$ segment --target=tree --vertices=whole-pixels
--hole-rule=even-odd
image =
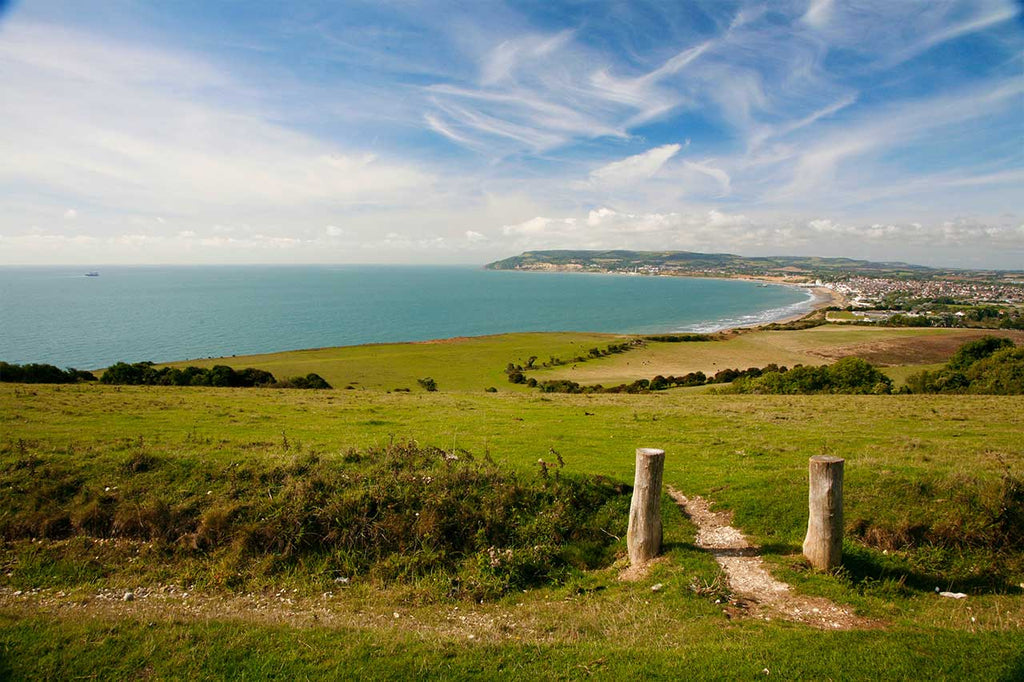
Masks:
[[[992,336],[986,336],[979,339],[965,343],[955,352],[948,363],[949,368],[955,370],[964,370],[977,361],[988,357],[1004,348],[1010,348],[1015,345],[1010,339]]]

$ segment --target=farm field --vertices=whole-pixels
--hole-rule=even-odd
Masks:
[[[433,377],[442,391],[481,391],[491,386],[501,391],[525,392],[526,388],[509,384],[503,370],[510,361],[523,366],[534,355],[538,368],[528,374],[538,379],[569,379],[584,384],[616,385],[661,374],[679,376],[698,371],[711,375],[720,369],[758,367],[773,363],[790,366],[824,364],[852,354],[882,366],[908,366],[943,362],[961,343],[993,333],[1024,343],[1024,332],[992,332],[958,329],[899,329],[844,326],[840,324],[795,331],[754,331],[727,335],[724,341],[669,343],[651,341],[629,352],[546,369],[538,367],[552,357],[568,360],[634,337],[572,332],[517,334],[443,340],[434,342],[344,347],[178,362],[173,366],[228,364],[235,368],[258,367],[281,377],[319,373],[335,388],[378,390],[416,387],[417,378]]]
[[[1024,398],[985,396],[709,396],[684,389],[641,395],[544,395],[509,385],[501,371],[510,354],[555,355],[616,337],[526,335],[462,357],[455,351],[470,341],[393,347],[384,361],[346,349],[325,350],[322,364],[289,365],[295,354],[253,359],[254,366],[285,374],[314,371],[326,376],[363,356],[367,390],[344,390],[344,379],[331,391],[67,385],[0,385],[0,473],[6,496],[23,489],[29,467],[73,477],[88,494],[157,495],[173,512],[228,499],[230,470],[302,469],[308,461],[328,469],[361,466],[351,455],[410,441],[464,458],[486,456],[524,481],[541,481],[558,456],[565,461],[558,474],[631,484],[635,447],[666,449],[665,486],[708,499],[759,546],[768,568],[797,594],[828,598],[860,616],[866,625],[829,631],[778,619],[766,620],[733,604],[712,556],[694,545],[695,525],[664,497],[665,553],[646,576],[634,582],[618,579],[625,566],[625,526],[606,526],[615,560],[601,567],[571,572],[564,580],[481,602],[439,594],[427,581],[388,581],[350,574],[342,584],[318,562],[232,564],[221,554],[170,554],[148,543],[83,538],[6,540],[0,559],[0,677],[356,676],[370,678],[418,677],[609,678],[647,674],[714,678],[793,677],[847,679],[902,677],[1016,679],[1024,669],[1024,562],[1020,548],[986,546],[985,539],[1024,470]],[[845,567],[831,574],[809,573],[799,556],[806,520],[806,459],[822,452],[846,458]],[[684,354],[696,346],[728,346],[744,337],[724,342],[659,344],[579,365],[599,368],[657,352]],[[817,336],[821,354],[872,342],[860,329],[823,330]],[[780,349],[816,349],[804,332],[776,332]],[[428,394],[413,383],[421,375],[433,375],[441,390]],[[375,386],[368,379],[387,365],[395,372]],[[966,600],[940,598],[935,589],[966,592]],[[413,388],[410,393],[385,392],[396,382]],[[733,354],[734,367],[760,364]],[[423,372],[424,352],[438,364]],[[15,497],[1,522],[12,523]],[[265,493],[275,500],[280,491],[269,483]]]
[[[987,331],[952,329],[906,329],[853,327],[837,324],[796,331],[754,331],[732,335],[724,341],[673,343],[649,343],[643,348],[624,354],[573,366],[563,366],[533,373],[537,379],[570,379],[582,384],[614,385],[657,375],[678,376],[700,371],[710,376],[721,369],[759,367],[772,363],[785,366],[827,364],[843,357],[856,356],[880,366],[908,366],[937,363],[949,357],[960,344],[992,333]],[[996,332],[1020,343],[1024,338],[1022,332]]]

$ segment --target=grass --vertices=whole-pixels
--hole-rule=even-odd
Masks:
[[[925,371],[933,372],[945,367],[945,363],[929,363],[931,364],[907,365],[882,368],[882,371],[893,380],[895,386],[904,385],[909,376]]]
[[[600,476],[631,483],[635,447],[666,448],[665,482],[688,494],[701,494],[734,513],[734,523],[759,542],[774,573],[803,593],[824,595],[882,623],[877,630],[822,632],[791,624],[729,617],[715,601],[716,563],[693,545],[694,527],[672,504],[664,503],[666,555],[640,583],[619,582],[624,547],[622,519],[604,526],[616,562],[482,603],[438,594],[424,579],[397,583],[358,579],[338,586],[315,571],[333,566],[313,561],[250,567],[240,583],[229,578],[238,568],[214,555],[175,555],[144,539],[117,542],[76,537],[50,541],[9,540],[0,555],[0,677],[244,676],[479,677],[563,678],[687,674],[705,678],[785,677],[866,679],[910,677],[1016,679],[1024,668],[1024,572],[1020,547],[996,546],[985,530],[998,516],[1007,474],[1024,475],[1024,445],[1020,438],[1024,398],[990,396],[732,396],[677,390],[647,395],[542,395],[499,382],[510,354],[548,356],[610,342],[605,336],[520,335],[480,341],[393,347],[381,362],[368,350],[325,349],[322,364],[282,371],[255,358],[253,365],[286,375],[366,365],[367,377],[390,366],[394,381],[430,374],[440,385],[440,392],[387,393],[393,381],[375,383],[376,390],[338,390],[304,392],[264,389],[0,385],[0,467],[7,487],[19,462],[77,471],[83,487],[96,493],[150,477],[171,504],[186,504],[231,484],[220,472],[236,469],[273,470],[313,456],[327,470],[345,471],[351,451],[379,448],[404,439],[448,452],[464,449],[532,482],[541,479],[537,461],[562,454],[565,476]],[[845,568],[833,574],[811,574],[797,556],[805,527],[807,457],[824,452],[847,458]],[[872,343],[871,329],[823,327],[758,342],[790,352]],[[676,359],[703,346],[726,348],[756,333],[717,343],[659,344],[579,365],[578,370],[634,360],[651,351]],[[933,338],[916,330],[892,330],[891,340]],[[964,601],[938,598],[935,587],[969,592]],[[126,589],[153,595],[120,602]],[[735,354],[732,367],[760,364]],[[425,352],[438,365],[421,372]],[[297,362],[304,354],[282,354],[280,362]],[[441,373],[446,358],[464,362]],[[502,392],[483,392],[493,382]]]
[[[596,639],[587,633],[575,641],[521,642],[512,636],[495,642],[413,633],[402,628],[310,627],[219,620],[194,622],[91,618],[61,621],[38,614],[6,614],[0,617],[0,676],[15,678],[67,678],[70,672],[81,671],[106,679],[145,677],[185,679],[205,678],[456,679],[481,678],[528,679],[620,679],[646,675],[669,678],[684,672],[689,679],[971,679],[1014,680],[1024,671],[1019,638],[995,632],[959,633],[929,631],[901,633],[898,645],[871,632],[817,632],[811,637],[797,629],[770,627],[737,627],[715,621],[684,628],[685,640],[676,632],[660,636],[644,648]]]
[[[417,379],[433,377],[442,391],[482,391],[492,386],[503,391],[523,391],[508,382],[504,370],[508,363],[525,364],[530,356],[538,356],[540,362],[552,357],[573,357],[595,346],[603,347],[626,338],[618,335],[586,333],[523,333],[483,337],[461,338],[419,343],[381,344],[294,351],[270,354],[184,361],[171,365],[208,367],[218,364],[227,364],[235,368],[254,367],[269,371],[278,377],[301,376],[314,372],[321,375],[335,388],[351,387],[361,390],[392,390],[399,388],[418,390]]]

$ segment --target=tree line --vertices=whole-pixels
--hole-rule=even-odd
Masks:
[[[66,384],[88,381],[95,381],[98,379],[90,372],[72,368],[61,369],[53,365],[34,363],[19,365],[0,361],[0,382],[23,383]]]
[[[208,368],[190,366],[182,368],[172,367],[156,367],[154,363],[146,361],[135,363],[117,362],[106,370],[99,379],[100,383],[114,385],[147,385],[180,386],[296,388],[301,389],[331,389],[330,383],[315,373],[278,380],[271,372],[253,368],[237,370],[225,365],[218,365]],[[71,368],[64,370],[52,365],[34,363],[23,365],[0,362],[0,381],[18,383],[38,383],[63,384],[98,380],[92,373]]]

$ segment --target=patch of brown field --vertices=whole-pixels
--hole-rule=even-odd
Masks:
[[[1018,344],[1024,343],[1024,332],[1001,330],[965,330],[954,334],[949,334],[888,339],[859,344],[826,347],[814,350],[806,350],[808,354],[831,361],[851,356],[858,357],[879,366],[930,364],[945,362],[964,343],[987,336],[999,336],[1009,338]]]
[[[494,334],[492,335],[470,336],[461,336],[438,339],[433,339],[420,341],[409,342],[416,345],[431,345],[464,343],[470,341],[482,339],[494,338],[501,335]]]

